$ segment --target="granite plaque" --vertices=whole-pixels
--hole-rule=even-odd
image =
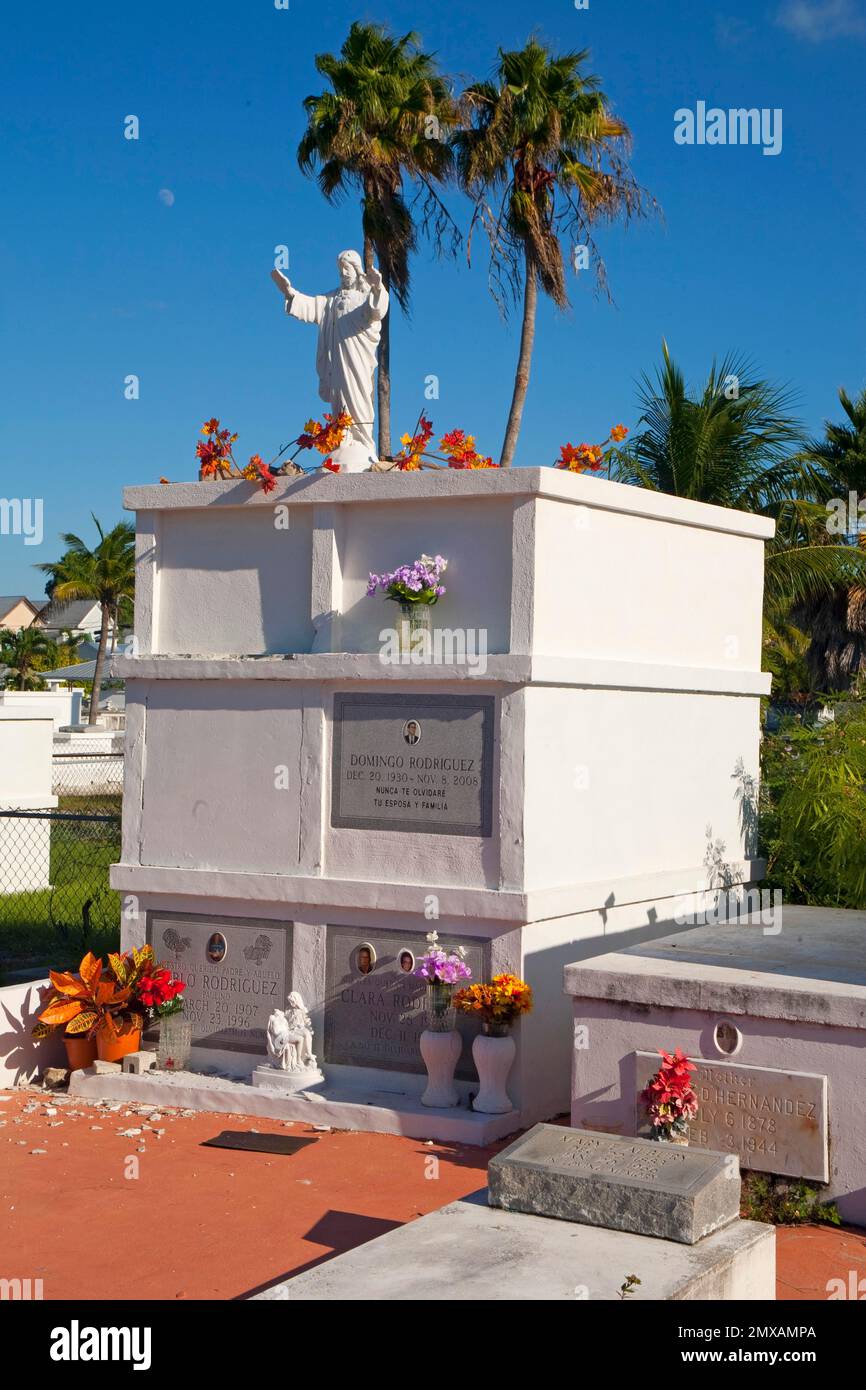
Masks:
[[[152,943],[158,961],[167,965],[186,985],[184,1012],[193,1024],[193,1046],[265,1056],[267,1020],[275,1008],[283,1008],[288,994],[291,938],[291,924],[274,921],[162,913],[149,913],[147,939]]]
[[[494,697],[437,694],[337,693],[334,697],[331,824],[336,828],[385,829],[439,834],[485,836],[492,834],[494,715]]]
[[[742,1168],[827,1182],[829,1178],[827,1132],[827,1078],[823,1075],[788,1072],[727,1062],[692,1058],[697,1068],[691,1079],[699,1101],[698,1115],[689,1125],[690,1146],[738,1153]],[[647,1135],[651,1128],[639,1094],[661,1063],[657,1054],[638,1052],[636,1056],[636,1131]]]
[[[384,1070],[425,1074],[419,1048],[420,1035],[426,1025],[426,984],[414,974],[415,964],[428,948],[425,933],[367,932],[364,928],[328,925],[326,933],[326,997],[324,1015],[324,1060],[328,1063],[370,1067]],[[446,949],[460,944],[467,949],[466,961],[475,982],[489,976],[489,944],[483,940],[442,935],[440,944]],[[464,1037],[464,1046],[455,1073],[461,1079],[476,1080],[470,1047],[480,1025],[458,1014],[455,1025]]]
[[[740,1180],[736,1162],[726,1154],[700,1152],[679,1146],[567,1128],[540,1123],[490,1160],[488,1167],[489,1204],[508,1210],[529,1213],[693,1244],[739,1217]]]

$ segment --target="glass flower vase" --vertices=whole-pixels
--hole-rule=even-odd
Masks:
[[[426,1025],[429,1030],[435,1032],[447,1032],[454,1029],[456,1013],[453,1003],[454,986],[440,981],[429,982],[426,991]]]
[[[398,645],[401,653],[417,652],[426,654],[429,650],[432,636],[431,605],[426,603],[408,602],[400,602],[399,607],[398,634]]]
[[[180,1011],[159,1019],[159,1038],[157,1052],[158,1067],[165,1070],[185,1070],[190,1057],[192,1040],[192,1023]]]

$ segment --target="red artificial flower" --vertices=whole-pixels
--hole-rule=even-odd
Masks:
[[[276,486],[276,479],[270,469],[269,465],[265,464],[259,455],[253,455],[250,460],[250,467],[256,471],[263,490],[266,494],[274,490]]]

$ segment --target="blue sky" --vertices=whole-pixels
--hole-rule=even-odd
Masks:
[[[599,231],[616,306],[594,297],[590,276],[569,276],[572,309],[563,315],[544,303],[518,462],[549,463],[563,441],[601,440],[613,422],[635,423],[635,380],[658,362],[663,335],[691,381],[702,379],[713,355],[740,348],[769,376],[791,383],[810,429],[837,412],[836,389],[860,390],[866,380],[863,272],[866,226],[860,153],[866,113],[866,7],[861,0],[733,0],[719,8],[686,0],[592,0],[580,11],[571,0],[378,1],[368,8],[338,0],[292,0],[285,10],[266,0],[156,0],[138,5],[46,2],[6,8],[0,172],[5,195],[0,230],[3,455],[0,496],[44,498],[44,544],[0,534],[0,593],[42,593],[33,562],[56,557],[61,530],[89,533],[91,509],[108,525],[120,518],[124,484],[195,477],[194,447],[201,421],[215,414],[240,433],[239,454],[269,457],[318,411],[312,331],[286,318],[269,276],[276,244],[289,245],[291,279],[302,289],[320,292],[336,284],[335,253],[359,242],[360,212],[354,200],[332,208],[296,167],[304,95],[321,89],[313,55],[338,48],[353,18],[378,20],[401,32],[414,27],[457,81],[489,75],[499,46],[520,47],[532,31],[556,49],[591,48],[591,68],[634,135],[633,168],[663,208],[664,220]],[[394,312],[393,352],[394,435],[415,425],[429,373],[440,377],[440,399],[427,404],[438,432],[458,426],[474,433],[482,451],[498,455],[512,384],[519,324],[503,324],[489,295],[480,240],[472,264],[436,262],[423,246],[415,262],[412,318]],[[674,112],[701,100],[710,106],[782,108],[784,146],[775,158],[752,146],[675,145]],[[139,117],[139,140],[124,139],[124,117]],[[124,399],[124,378],[140,378],[140,399]],[[459,221],[467,209],[450,196]]]

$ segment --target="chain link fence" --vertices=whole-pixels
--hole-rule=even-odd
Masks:
[[[43,960],[47,949],[60,945],[53,957],[73,959],[78,951],[100,946],[117,935],[120,919],[120,896],[108,886],[109,866],[119,859],[123,768],[123,753],[63,753],[54,755],[52,766],[52,791],[57,800],[57,807],[0,811],[0,953],[7,964]]]

